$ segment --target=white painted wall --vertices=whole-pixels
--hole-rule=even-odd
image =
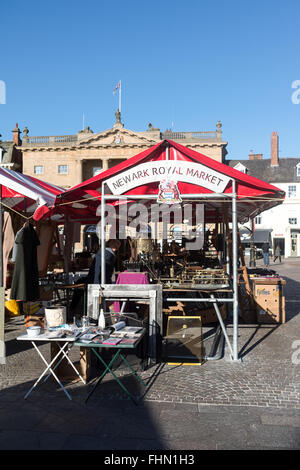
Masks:
[[[261,213],[261,224],[255,224],[255,229],[272,229],[271,237],[273,242],[273,238],[277,238],[284,237],[285,241],[285,256],[288,257],[292,256],[291,249],[291,231],[295,231],[299,230],[299,234],[297,234],[297,252],[296,256],[300,256],[300,183],[275,183],[273,185],[286,192],[285,201],[280,205]],[[293,197],[289,197],[289,186],[296,186],[296,195]],[[297,224],[291,224],[288,220],[292,218],[297,218]],[[250,224],[244,224],[249,227],[250,227]]]

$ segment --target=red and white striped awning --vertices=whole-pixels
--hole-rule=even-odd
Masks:
[[[4,208],[7,207],[15,210],[19,212],[25,212],[32,215],[36,210],[38,208],[42,206],[49,207],[53,206],[57,195],[61,194],[65,189],[45,182],[33,177],[11,170],[4,168],[0,168],[0,184],[2,188],[2,203]]]
[[[159,167],[162,162],[168,163],[170,170],[173,163],[185,164],[188,169],[184,171],[200,176],[194,182],[182,177],[179,171],[175,173],[178,189],[181,195],[206,194],[222,194],[212,188],[214,182],[222,180],[226,183],[222,191],[223,196],[231,195],[233,191],[233,181],[235,181],[237,201],[237,213],[238,221],[242,223],[264,211],[284,202],[285,195],[284,191],[268,183],[241,172],[191,149],[170,140],[165,140],[152,147],[65,191],[57,196],[53,207],[42,207],[37,210],[34,216],[35,220],[68,215],[71,219],[80,220],[84,223],[96,223],[99,219],[98,211],[100,206],[102,183],[112,182],[115,187],[120,187],[122,191],[115,193],[127,196],[136,196],[159,195],[159,179],[155,177],[152,182],[146,179],[147,172],[154,174],[154,169],[153,165]],[[207,223],[222,222],[224,198],[205,200],[206,210],[205,214]],[[106,203],[116,206],[123,203],[117,200]],[[228,216],[231,221],[231,202],[228,206]],[[111,195],[111,187],[107,193]],[[157,170],[155,174],[161,174]],[[203,203],[204,199],[198,200]]]

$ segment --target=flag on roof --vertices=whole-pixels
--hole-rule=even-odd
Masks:
[[[114,87],[113,94],[115,94],[115,92],[116,92],[119,87],[120,89],[121,81],[119,81],[115,88]]]

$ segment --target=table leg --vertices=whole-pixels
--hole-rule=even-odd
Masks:
[[[107,365],[100,355],[97,352],[93,347],[92,350],[93,352],[105,367],[105,369],[104,371],[97,380],[93,388],[86,398],[85,403],[86,403],[89,398],[94,392],[97,387],[100,383],[101,381],[108,372],[111,372],[111,367],[114,362],[117,358],[119,356],[120,350],[118,350],[111,360],[109,364]]]
[[[96,388],[97,388],[101,381],[108,372],[110,372],[120,386],[127,395],[134,403],[136,405],[138,404],[137,403],[133,396],[119,379],[116,375],[111,368],[113,364],[120,355],[122,361],[124,362],[143,385],[146,386],[146,385],[131,366],[122,354],[120,349],[118,349],[116,353],[113,357],[109,364],[107,365],[100,355],[97,352],[93,347],[92,349],[94,353],[102,363],[105,367],[104,371],[98,379],[93,388],[86,398],[85,403],[86,403],[89,398],[94,392]]]
[[[66,346],[62,347],[61,346],[59,342],[55,342],[55,343],[61,352],[62,354],[62,356],[53,369],[53,371],[58,367],[63,360],[65,358],[69,363],[83,383],[86,384],[86,382],[82,377],[70,359],[68,355],[69,352],[73,345],[74,344],[64,343],[68,345],[68,351],[67,355],[64,349],[65,347]],[[46,382],[50,376],[51,374],[50,372],[44,380],[44,382]]]
[[[46,368],[31,388],[26,394],[23,399],[27,399],[27,398],[40,381],[47,372],[49,370],[56,380],[66,395],[69,399],[69,400],[73,400],[58,378],[51,367],[53,363],[57,360],[61,353],[61,351],[58,352],[58,353],[49,364],[48,364],[46,360],[34,342],[32,340],[32,343],[34,347],[35,348],[45,364],[48,366]]]
[[[120,351],[120,356],[123,361],[128,367],[138,380],[143,386],[147,386],[146,385],[141,378],[137,373],[132,367],[123,354],[122,355]]]

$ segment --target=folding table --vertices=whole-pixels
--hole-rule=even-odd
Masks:
[[[143,386],[146,387],[146,385],[136,371],[135,371],[122,353],[126,349],[134,350],[138,345],[146,333],[146,329],[143,329],[139,334],[134,343],[129,343],[131,344],[121,342],[115,345],[107,344],[99,342],[84,343],[79,340],[74,343],[75,346],[90,348],[100,361],[104,365],[105,369],[100,375],[96,381],[92,389],[85,400],[85,404],[101,382],[104,377],[107,373],[110,373],[130,399],[137,405],[137,403],[135,399],[124,384],[120,380],[112,369],[113,365],[118,358],[121,358],[121,361],[129,368],[132,373]],[[109,363],[106,363],[102,356],[98,353],[97,349],[101,349],[106,348],[113,349],[116,351]]]
[[[75,343],[75,336],[57,338],[52,338],[48,337],[45,333],[43,333],[35,337],[31,337],[26,333],[17,337],[17,340],[26,341],[30,341],[39,355],[47,366],[40,376],[23,398],[26,399],[41,380],[48,372],[48,374],[44,380],[44,383],[50,377],[51,373],[69,399],[69,400],[73,400],[70,395],[65,388],[57,376],[54,371],[59,365],[62,361],[65,358],[81,380],[85,384],[87,383],[82,377],[72,362],[69,357],[69,352],[72,347]],[[38,343],[44,342],[55,342],[58,348],[58,352],[48,364],[46,359],[38,347]],[[56,361],[58,361],[54,367],[53,366]]]

